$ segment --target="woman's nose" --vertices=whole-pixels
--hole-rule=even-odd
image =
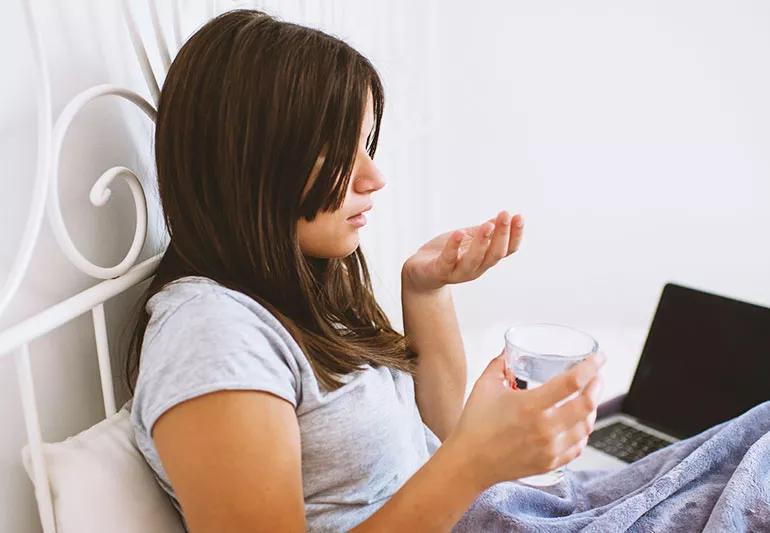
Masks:
[[[381,189],[385,186],[386,182],[382,174],[370,158],[367,156],[366,161],[357,174],[355,181],[356,185],[356,190],[360,193],[373,192]]]

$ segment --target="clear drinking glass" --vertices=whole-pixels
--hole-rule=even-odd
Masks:
[[[546,323],[514,325],[505,332],[506,385],[511,386],[515,379],[517,389],[529,389],[537,387],[565,371],[598,350],[598,343],[592,336],[584,332],[568,326]],[[548,486],[558,483],[563,477],[566,468],[564,466],[543,474],[521,478],[517,481],[534,486]],[[566,398],[556,405],[560,405],[570,398]]]

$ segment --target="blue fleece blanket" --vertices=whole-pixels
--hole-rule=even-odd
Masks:
[[[703,531],[716,533],[770,531],[770,402],[765,402],[736,418],[707,430],[689,439],[677,442],[618,471],[568,472],[559,484],[545,488],[530,487],[514,482],[498,483],[482,493],[455,526],[453,532],[591,532],[604,533],[625,531],[642,532],[684,532]]]

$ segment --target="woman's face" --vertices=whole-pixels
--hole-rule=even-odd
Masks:
[[[356,250],[359,244],[359,234],[360,222],[351,221],[351,218],[372,207],[372,193],[384,187],[385,181],[366,150],[367,140],[374,124],[374,118],[372,100],[370,92],[367,104],[353,168],[344,202],[338,211],[331,212],[319,212],[312,222],[300,217],[297,230],[300,247],[304,255],[321,258],[340,258],[348,256]],[[317,160],[302,196],[309,190],[324,161],[323,155]]]

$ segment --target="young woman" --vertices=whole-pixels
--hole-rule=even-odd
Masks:
[[[405,336],[394,330],[374,298],[358,232],[385,181],[374,162],[384,101],[382,85],[372,64],[345,43],[319,31],[279,21],[257,11],[239,10],[223,14],[202,27],[180,50],[166,77],[159,104],[155,141],[159,190],[171,241],[146,295],[127,366],[133,397],[131,416],[139,448],[191,531],[442,531],[450,529],[489,486],[562,466],[580,453],[593,426],[603,358],[599,353],[538,389],[517,391],[504,387],[502,354],[492,359],[464,406],[465,358],[449,285],[473,280],[517,249],[522,237],[522,219],[505,211],[477,226],[445,233],[426,243],[404,263],[401,273]]]

